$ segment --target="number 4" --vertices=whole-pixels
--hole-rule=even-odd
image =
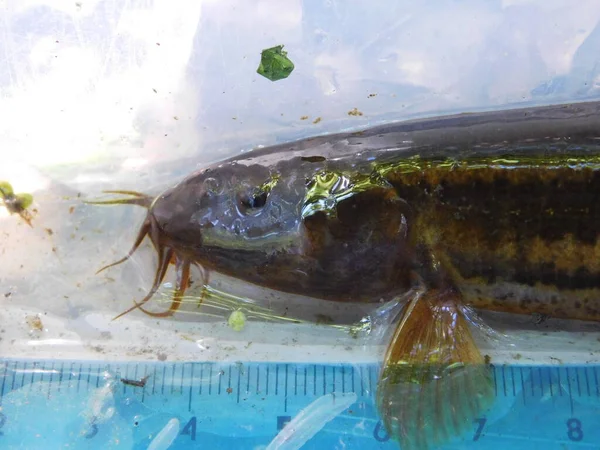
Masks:
[[[478,424],[478,426],[475,432],[473,439],[473,441],[478,441],[481,436],[481,434],[486,423],[487,418],[480,418],[473,421]]]

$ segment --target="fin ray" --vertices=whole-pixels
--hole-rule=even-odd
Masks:
[[[414,449],[423,450],[446,442],[470,429],[473,422],[493,401],[493,383],[489,367],[477,347],[469,329],[469,322],[462,311],[460,294],[452,289],[427,291],[415,297],[408,302],[388,348],[378,386],[377,404],[388,433],[399,442],[403,450]]]

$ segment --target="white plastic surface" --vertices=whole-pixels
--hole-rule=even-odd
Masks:
[[[140,208],[124,206],[101,207],[83,205],[80,200],[98,198],[102,189],[130,189],[155,194],[206,163],[263,145],[418,116],[597,99],[600,91],[600,1],[545,0],[348,2],[332,0],[200,0],[191,2],[123,0],[3,0],[0,13],[0,179],[12,183],[16,191],[33,193],[38,213],[32,229],[0,208],[0,356],[145,359],[248,359],[302,361],[341,361],[378,360],[383,350],[331,327],[250,321],[240,333],[227,328],[225,312],[220,318],[199,316],[193,304],[174,319],[158,321],[135,312],[114,323],[109,320],[144,295],[150,285],[156,260],[148,245],[129,262],[95,276],[95,270],[123,255],[129,249],[145,212]],[[511,349],[501,343],[489,351],[497,358],[513,361],[599,361],[598,332],[553,331],[554,321],[523,333]],[[289,78],[274,83],[256,74],[262,49],[282,44],[296,67]],[[331,305],[294,302],[301,312],[357,320],[367,311]],[[268,299],[280,306],[287,299]],[[348,115],[355,107],[363,115]]]

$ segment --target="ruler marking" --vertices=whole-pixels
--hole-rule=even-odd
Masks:
[[[317,381],[317,377],[316,372],[317,374],[317,369],[316,365],[313,365],[314,372],[313,373],[313,393],[316,397]]]
[[[8,370],[9,363],[8,360],[5,364],[5,367],[3,377],[2,386],[0,396],[0,405],[2,405],[3,398],[4,396],[5,386]]]
[[[99,384],[101,376],[100,377],[101,368],[99,365],[97,371],[96,388],[100,387],[99,386]]]
[[[364,382],[364,377],[363,368],[359,366],[360,376],[361,392],[361,396],[363,396],[365,395]]]
[[[534,379],[533,368],[530,367],[529,370],[529,379],[531,386],[531,395],[533,399],[535,396],[535,384]]]
[[[507,396],[506,383],[506,378],[505,373],[504,366],[501,367],[502,374],[503,388],[503,392],[505,397]]]
[[[590,385],[588,373],[587,367],[583,367],[585,368],[583,369],[585,374],[586,384],[587,396],[590,397],[591,397]]]
[[[163,364],[162,378],[161,381],[161,395],[164,395],[164,391],[166,374],[166,365]]]
[[[371,367],[368,367],[367,369],[368,373],[369,383],[369,393],[371,394],[373,393],[372,378],[372,372]]]
[[[156,371],[157,367],[158,366],[154,365],[153,370],[153,375],[152,380],[153,378],[152,385],[152,395],[156,394],[155,393],[156,381]]]
[[[265,390],[265,395],[267,395],[268,397],[269,391],[269,377],[270,367],[271,366],[267,365],[266,369],[266,373]]]
[[[285,367],[285,391],[284,393],[285,397],[284,408],[284,412],[287,412],[287,408],[288,392],[288,365],[286,362]]]
[[[230,392],[231,388],[231,377],[232,367],[233,366],[229,365],[228,372],[228,388],[226,389],[230,390],[227,392]]]
[[[25,385],[25,378],[26,370],[25,372],[26,366],[26,365],[24,362],[23,367],[21,381],[21,387],[22,389]]]
[[[275,378],[275,393],[276,397],[278,395],[279,377],[279,366],[280,365],[276,364],[275,369],[276,369]]]
[[[594,367],[594,376],[596,387],[596,396],[600,397],[600,384],[598,379],[597,368],[598,367]]]
[[[78,372],[77,387],[77,393],[79,393],[80,387],[81,377],[82,367],[83,367],[82,363],[80,363],[80,367]]]
[[[305,366],[304,369],[304,396],[308,395],[307,394],[307,366]]]
[[[68,382],[69,388],[71,387],[71,383],[73,374],[73,369],[74,363],[72,362],[70,366],[69,374],[69,378]]]
[[[48,383],[48,387],[47,398],[50,399],[51,393],[52,382],[54,369],[55,362],[53,362],[51,363],[49,379]]]
[[[579,370],[575,369],[575,373],[576,379],[577,384],[578,396],[581,397],[581,388],[579,374]]]
[[[180,388],[180,395],[183,395],[183,390],[184,376],[184,372],[186,364],[185,363],[181,365],[181,371]]]
[[[191,362],[191,371],[189,388],[188,399],[188,412],[191,412],[192,408],[192,395],[194,380],[195,363]]]
[[[199,395],[202,395],[202,390],[204,382],[203,372],[204,370],[204,363],[200,363],[200,374],[199,391]]]
[[[136,363],[134,367],[134,380],[138,380],[138,364]]]
[[[256,381],[256,395],[259,395],[259,388],[260,368],[258,365],[256,369],[257,374]]]
[[[557,368],[558,379],[559,389],[559,396],[563,397],[562,389],[559,388],[562,386],[562,385],[560,373],[560,368]]]
[[[566,367],[567,385],[568,385],[569,397],[570,404],[571,416],[573,416],[574,412],[574,408],[572,391],[571,384],[570,376],[568,367]]]
[[[237,380],[237,401],[238,405],[240,401],[240,394],[241,386],[240,388],[241,372],[240,367],[238,367],[237,374],[238,375]]]
[[[544,388],[543,381],[542,370],[539,366],[538,368],[538,372],[540,388],[541,396],[542,398],[544,395]]]
[[[330,392],[336,392],[336,366],[333,366],[332,369],[332,391]]]
[[[142,389],[142,393],[141,402],[144,403],[145,399],[146,388],[145,385]],[[143,379],[146,380],[148,379],[147,374],[148,370],[147,365],[144,365],[144,372]]]
[[[176,368],[175,364],[173,364],[172,369],[170,387],[170,392],[172,395],[174,391],[175,379]]]
[[[123,378],[128,379],[129,379],[129,372],[130,366],[126,364],[123,376]],[[127,385],[126,383],[122,383],[123,395],[125,395],[127,391]],[[121,369],[117,367],[115,370],[118,376],[120,377],[122,372],[122,371],[118,369]]]
[[[342,386],[342,392],[344,395],[345,391],[345,372],[343,364],[341,367]]]
[[[553,397],[554,395],[553,389],[552,374],[550,369],[549,367],[547,371],[548,375],[548,380],[549,384],[550,396]]]
[[[523,404],[526,405],[526,391],[524,383],[523,372],[522,367],[519,367],[520,376],[522,391],[522,396]]]
[[[355,389],[355,371],[354,367],[351,367],[351,380],[352,392],[356,392]]]
[[[513,393],[513,397],[517,396],[516,395],[515,380],[514,368],[511,365],[510,369],[511,375],[512,389]]]
[[[222,384],[222,380],[224,372],[222,369],[220,369],[218,375],[218,390],[217,395],[221,395]]]
[[[250,391],[250,379],[251,365],[248,365],[247,368],[247,373],[246,371],[247,379],[246,394],[249,395]]]
[[[35,375],[35,370],[32,370],[31,373],[29,387],[28,393],[31,393],[33,386]],[[33,364],[33,368],[35,369],[37,364],[37,362],[34,362]],[[24,370],[24,378],[26,372]]]
[[[92,366],[92,364],[90,364],[88,369],[87,384],[87,391],[89,391],[91,378]]]
[[[297,388],[298,372],[298,368],[299,367],[295,366],[295,374],[294,391],[294,395],[297,396]]]
[[[19,362],[15,361],[13,372],[12,382],[11,387],[11,391],[14,391],[16,378],[18,363]]]
[[[62,381],[64,370],[64,360],[61,364],[59,375],[59,378],[57,388],[57,393],[60,393]]]

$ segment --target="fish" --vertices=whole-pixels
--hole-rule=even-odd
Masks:
[[[393,302],[410,293],[392,327],[377,385],[376,404],[385,428],[402,449],[427,449],[459,437],[472,428],[473,419],[492,406],[494,394],[489,361],[483,356],[473,336],[470,309],[600,322],[600,102],[587,102],[449,115],[388,123],[361,130],[318,136],[258,149],[208,165],[156,196],[131,191],[108,191],[125,197],[89,203],[139,205],[149,210],[127,256],[100,270],[125,262],[148,236],[156,251],[158,263],[153,284],[147,295],[117,318],[138,308],[154,318],[176,314],[189,283],[191,265],[201,268],[206,283],[211,272],[221,273],[265,288],[347,304]],[[156,292],[172,263],[175,267],[176,288],[168,311],[153,312],[144,307]]]

